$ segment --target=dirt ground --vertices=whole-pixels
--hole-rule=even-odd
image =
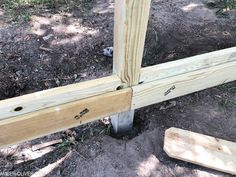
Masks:
[[[162,103],[136,110],[134,128],[136,134],[128,135],[119,139],[113,138],[109,133],[110,125],[105,125],[100,121],[44,137],[0,150],[0,177],[2,171],[8,172],[12,172],[30,173],[24,176],[59,176],[68,177],[87,176],[130,177],[134,176],[147,177],[221,177],[233,176],[170,158],[163,152],[163,145],[164,131],[172,126],[236,142],[236,81],[227,84]],[[0,8],[0,99],[4,99],[54,87],[61,86],[105,76],[110,75],[112,71],[112,59],[104,57],[100,53],[103,48],[113,45],[113,12],[114,4],[113,0],[92,0],[85,4],[79,5],[70,13],[59,13],[46,7],[22,9],[33,13],[29,22],[13,21],[6,15],[4,10]],[[221,49],[236,46],[236,10],[229,11],[227,16],[222,17],[216,16],[215,9],[207,8],[204,0],[153,0],[147,35],[143,62],[142,66],[148,66]],[[31,146],[56,139],[63,139],[63,143],[36,151],[32,151]]]

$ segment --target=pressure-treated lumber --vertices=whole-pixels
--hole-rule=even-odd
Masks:
[[[157,65],[148,67],[142,68],[141,72],[140,81],[141,83],[145,83],[153,81],[170,77],[201,69],[207,68],[222,64],[233,61],[236,61],[236,47],[232,47],[232,48],[225,49],[200,55],[195,56],[183,59],[170,62]]]
[[[46,109],[23,115],[0,121],[0,147],[9,145],[32,139],[45,135],[63,130],[77,126],[86,123],[90,122],[109,115],[130,110],[132,90],[129,88],[96,96],[77,101]]]
[[[130,86],[138,84],[139,80],[141,65],[143,54],[145,39],[150,8],[150,4],[151,0],[116,0],[115,9],[115,17],[114,40],[114,56],[113,69],[113,73],[118,75],[121,79],[123,83],[124,83],[128,86]]]
[[[113,73],[119,76],[125,88],[133,85],[138,85],[140,73],[144,47],[146,33],[150,8],[150,4],[151,0],[115,0],[115,15],[114,38],[114,48],[113,69]],[[123,133],[130,130],[132,128],[133,122],[134,110],[130,110],[111,117],[113,128],[116,133]]]
[[[180,129],[176,128],[171,128],[166,130],[165,134],[164,145],[164,150],[170,157],[189,162],[206,167],[214,169],[220,171],[236,175],[236,143],[200,134]]]
[[[6,100],[0,101],[0,120],[19,115],[21,115],[39,110],[62,104],[67,103],[78,100],[101,94],[110,92],[115,90],[121,85],[121,81],[117,76],[113,75],[99,79],[97,79],[80,83],[56,88],[38,92]]]
[[[132,87],[133,91],[132,105],[131,108],[134,109],[140,108],[149,105],[167,100],[188,94],[208,88],[223,84],[232,81],[236,80],[236,61],[234,61],[204,69],[199,70],[163,79]]]

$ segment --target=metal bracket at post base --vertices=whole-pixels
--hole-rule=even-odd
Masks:
[[[124,112],[114,115],[111,116],[111,121],[113,128],[114,133],[118,134],[122,134],[132,130],[133,126],[134,114],[134,110],[129,110],[131,111]]]

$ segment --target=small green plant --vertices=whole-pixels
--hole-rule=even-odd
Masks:
[[[218,9],[216,12],[217,15],[222,16],[226,16],[229,10],[236,9],[236,0],[211,0],[207,2],[207,6],[210,8],[213,8]]]
[[[30,19],[30,15],[27,13],[24,13],[20,14],[18,17],[17,15],[17,20],[24,21],[29,21]]]
[[[233,101],[227,98],[223,99],[219,102],[219,105],[227,109],[228,109],[232,108],[236,106],[236,103]]]
[[[55,147],[59,148],[64,148],[72,145],[76,145],[78,143],[74,140],[69,138],[67,139],[66,139],[60,144]]]
[[[227,9],[231,10],[236,8],[236,0],[224,0],[224,5],[226,10]]]
[[[220,86],[219,85],[220,90],[224,91],[225,92],[226,91],[231,94],[236,94],[236,87],[234,83],[226,83],[228,84],[224,84]]]

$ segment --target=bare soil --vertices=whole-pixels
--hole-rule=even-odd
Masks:
[[[29,172],[35,176],[61,176],[65,177],[72,176],[95,176],[100,177],[104,176],[125,177],[139,176],[166,177],[220,177],[233,176],[170,158],[163,151],[164,130],[172,126],[236,142],[236,81],[227,84],[162,103],[136,110],[134,130],[135,134],[128,135],[119,139],[111,137],[109,132],[110,126],[104,124],[100,121],[48,136],[0,150],[0,172]],[[112,59],[103,56],[99,53],[103,48],[113,45],[113,10],[114,4],[112,0],[95,0],[85,4],[79,4],[71,13],[59,13],[52,9],[43,6],[39,8],[30,7],[24,10],[30,11],[32,15],[30,22],[14,22],[5,14],[4,10],[0,8],[0,99],[4,99],[46,89],[110,75],[112,71]],[[236,46],[236,10],[231,10],[225,18],[216,16],[215,9],[207,9],[204,0],[153,0],[147,35],[144,55],[143,66],[148,66],[221,49]],[[59,138],[63,138],[63,143],[32,152],[31,146]]]

